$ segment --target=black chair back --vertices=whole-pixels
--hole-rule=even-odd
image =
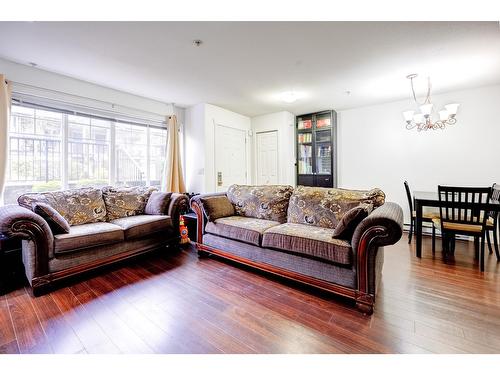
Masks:
[[[500,204],[500,185],[496,183],[494,183],[492,187],[492,193],[491,197],[490,202],[496,204]],[[493,218],[498,217],[496,216],[500,213],[493,211],[488,215]]]
[[[488,216],[485,209],[481,208],[481,204],[486,204],[490,202],[491,194],[492,190],[491,187],[460,187],[444,186],[438,185],[438,192],[440,202],[450,203],[450,206],[445,204],[440,207],[440,211],[441,223],[448,222],[463,224],[482,225],[484,230],[485,224]],[[452,204],[458,204],[460,207],[453,207]]]
[[[413,200],[412,198],[410,189],[407,181],[404,181],[404,184],[407,196],[409,206],[410,214],[411,215],[413,215]]]

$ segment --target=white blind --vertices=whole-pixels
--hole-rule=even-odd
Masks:
[[[117,122],[121,122],[142,125],[148,125],[166,128],[165,116],[114,104],[92,99],[64,93],[51,90],[47,90],[26,85],[13,83],[12,100],[13,104],[19,104],[26,106],[44,107],[48,109],[71,114],[96,117]]]

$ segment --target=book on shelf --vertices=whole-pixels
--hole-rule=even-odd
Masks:
[[[308,143],[312,142],[312,134],[310,133],[306,133],[302,134],[298,134],[298,142],[301,143]]]
[[[330,157],[331,155],[331,147],[329,146],[321,146],[323,147],[318,147],[318,149],[317,151],[318,157]]]
[[[318,128],[327,127],[331,126],[331,123],[330,118],[324,118],[322,119],[318,119],[316,122],[316,127]]]
[[[310,119],[306,120],[300,120],[298,123],[298,128],[301,129],[311,129],[312,127],[312,120]]]
[[[306,146],[301,146],[299,149],[299,154],[300,158],[311,158],[312,156],[312,146],[308,146],[310,145]]]

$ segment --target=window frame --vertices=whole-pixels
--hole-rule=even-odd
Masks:
[[[60,179],[61,183],[61,190],[69,189],[69,172],[69,156],[68,152],[69,138],[69,115],[86,117],[90,119],[110,121],[108,180],[109,185],[115,186],[117,173],[118,163],[116,156],[116,129],[122,124],[142,127],[146,128],[146,166],[144,183],[149,187],[151,183],[151,159],[152,152],[151,147],[152,143],[150,138],[152,128],[157,128],[165,131],[165,149],[167,145],[168,135],[168,129],[166,123],[144,119],[143,122],[139,119],[128,120],[126,114],[113,117],[109,117],[91,113],[92,111],[84,107],[81,112],[73,111],[60,108],[17,99],[13,98],[10,105],[41,110],[62,113],[61,132],[60,137],[61,147],[60,151],[61,155],[60,165],[61,169]],[[19,184],[20,180],[11,180],[10,172],[6,180],[6,186]],[[11,163],[10,157],[8,163],[8,170],[10,170]],[[8,141],[10,146],[10,135],[8,135]],[[100,112],[97,108],[95,112]],[[15,116],[12,112],[10,116]]]

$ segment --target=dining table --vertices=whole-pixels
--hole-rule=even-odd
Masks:
[[[421,259],[422,249],[422,215],[424,207],[430,207],[437,208],[444,206],[459,208],[464,208],[465,203],[459,203],[441,202],[439,199],[439,195],[437,191],[432,192],[430,191],[414,191],[414,203],[416,219],[415,222],[416,251],[416,256]],[[484,203],[481,207],[490,212],[500,212],[500,204],[496,203]]]

